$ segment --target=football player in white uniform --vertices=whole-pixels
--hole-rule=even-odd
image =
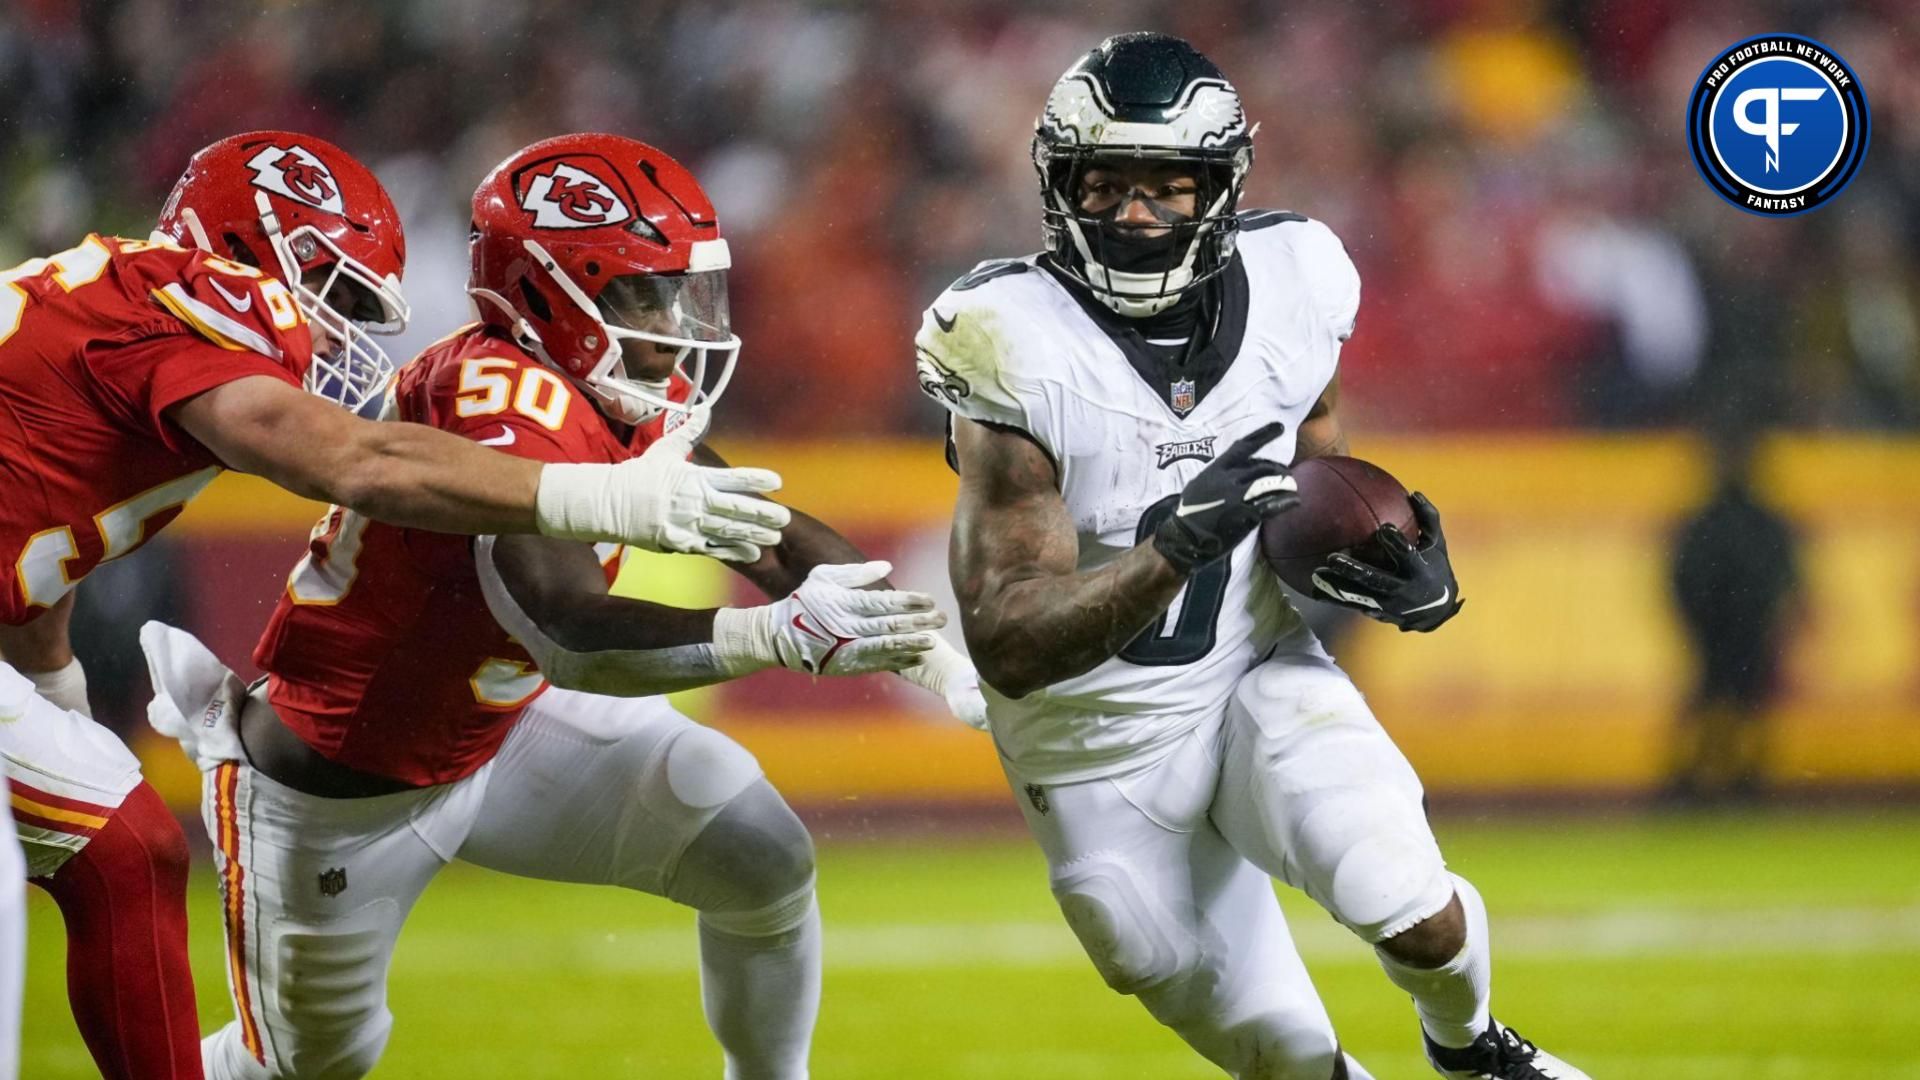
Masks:
[[[1253,149],[1240,98],[1217,67],[1178,38],[1134,33],[1106,40],[1057,82],[1038,125],[1033,154],[1042,179],[1046,253],[981,265],[933,302],[916,340],[922,389],[951,410],[950,458],[961,476],[950,568],[1005,771],[1050,865],[1051,890],[1099,973],[1232,1076],[1310,1080],[1369,1076],[1342,1051],[1286,929],[1269,877],[1302,889],[1375,948],[1389,979],[1413,997],[1433,1067],[1449,1078],[1586,1079],[1490,1017],[1487,915],[1472,885],[1448,872],[1425,816],[1418,777],[1259,562],[1253,534],[1261,520],[1298,502],[1286,463],[1346,449],[1336,410],[1338,352],[1355,324],[1360,280],[1341,243],[1325,225],[1290,212],[1235,212]],[[1434,630],[1460,607],[1436,511],[1416,496],[1423,536],[1418,548],[1389,528],[1390,569],[1337,557],[1320,574],[1327,595],[1408,630]]]

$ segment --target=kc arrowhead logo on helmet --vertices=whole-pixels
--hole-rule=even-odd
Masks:
[[[469,240],[471,267],[469,290],[482,316],[586,391],[607,415],[626,424],[646,424],[663,413],[684,414],[719,397],[730,379],[741,343],[731,327],[725,280],[732,258],[711,203],[693,176],[663,151],[631,139],[602,133],[578,133],[544,140],[521,149],[496,166],[475,190]]]
[[[246,164],[254,175],[253,185],[330,213],[343,214],[344,208],[338,185],[325,163],[309,150],[296,144],[285,147],[270,144],[257,152]]]
[[[585,169],[565,161],[559,161],[522,177],[525,185],[520,197],[521,207],[534,215],[534,225],[543,228],[588,228],[618,225],[632,217],[632,211],[607,182]]]

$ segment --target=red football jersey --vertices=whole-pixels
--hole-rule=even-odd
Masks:
[[[348,767],[418,785],[452,782],[471,774],[491,759],[521,713],[547,686],[527,651],[498,626],[484,601],[469,538],[385,525],[336,506],[316,525],[308,553],[296,567],[254,654],[255,663],[269,674],[269,698],[284,723],[321,754]],[[430,347],[399,372],[388,417],[434,426],[509,453],[550,462],[615,463],[642,452],[664,429],[660,417],[622,439],[575,386],[495,329],[474,325]],[[619,545],[597,545],[610,582],[618,570]]]
[[[173,423],[166,410],[198,394],[241,377],[261,375],[300,385],[311,362],[311,335],[285,286],[255,269],[164,243],[90,235],[77,247],[0,272],[0,623],[20,626],[56,602],[99,563],[126,555],[163,528],[224,466]]]

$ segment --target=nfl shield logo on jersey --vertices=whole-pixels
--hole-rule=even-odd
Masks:
[[[1173,410],[1182,415],[1192,410],[1195,404],[1195,383],[1188,379],[1172,381],[1170,389],[1170,403]]]

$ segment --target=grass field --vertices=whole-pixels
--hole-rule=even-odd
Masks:
[[[1782,1080],[1812,1077],[1920,1080],[1920,813],[1910,809],[1725,817],[1548,820],[1440,818],[1439,831],[1455,866],[1478,883],[1494,912],[1496,1013],[1602,1080]],[[1101,985],[1052,907],[1038,856],[1018,837],[822,842],[820,871],[829,965],[812,1071],[820,1080],[1006,1078],[1199,1078],[1218,1075],[1137,1007]],[[455,865],[426,893],[401,940],[390,986],[396,1029],[379,1075],[391,1077],[718,1077],[719,1064],[699,1012],[691,916],[665,902],[618,891],[528,882]],[[1289,918],[1346,1044],[1382,1080],[1426,1076],[1411,1011],[1361,947],[1310,905],[1286,895]],[[95,1075],[65,1013],[58,913],[37,893],[32,901],[23,1078],[48,1080]],[[196,878],[192,914],[203,1020],[210,1028],[228,1019],[212,880]]]

